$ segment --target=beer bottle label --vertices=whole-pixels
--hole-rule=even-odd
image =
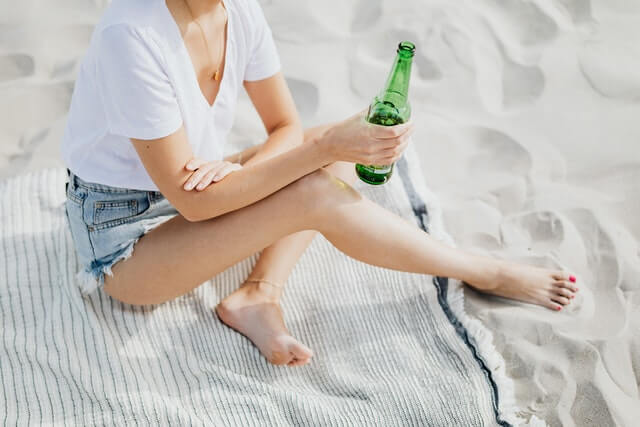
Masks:
[[[388,166],[381,166],[377,167],[367,166],[364,168],[369,172],[375,174],[385,174],[390,172],[391,170],[391,165],[386,165]]]

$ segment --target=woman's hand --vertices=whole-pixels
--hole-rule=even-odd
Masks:
[[[368,123],[365,119],[367,111],[366,109],[328,129],[319,139],[320,146],[327,151],[330,158],[334,161],[345,161],[370,165],[388,165],[399,159],[410,140],[413,130],[413,124],[411,120],[403,124],[392,126],[385,126]]]
[[[221,180],[227,175],[232,172],[241,169],[242,165],[238,163],[233,163],[222,160],[207,161],[197,158],[193,158],[185,165],[185,169],[193,171],[193,173],[185,183],[183,188],[188,191],[192,190],[195,186],[196,190],[200,191],[204,189],[213,182],[217,182]]]

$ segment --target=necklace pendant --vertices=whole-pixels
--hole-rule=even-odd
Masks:
[[[219,79],[219,72],[220,71],[216,70],[213,76],[214,80],[218,81]]]

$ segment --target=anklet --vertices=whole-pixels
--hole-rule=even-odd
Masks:
[[[248,279],[244,281],[247,282],[260,282],[268,284],[278,288],[284,288],[284,284],[282,284],[274,282],[264,279]]]

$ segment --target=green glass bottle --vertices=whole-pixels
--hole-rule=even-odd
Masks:
[[[408,99],[408,91],[413,57],[415,53],[415,45],[407,40],[398,44],[396,57],[384,88],[374,99],[370,105],[366,119],[370,123],[387,126],[391,126],[404,123],[410,119],[411,109]],[[378,185],[388,182],[393,172],[394,164],[386,165],[369,165],[355,164],[355,170],[361,180],[369,184]]]

